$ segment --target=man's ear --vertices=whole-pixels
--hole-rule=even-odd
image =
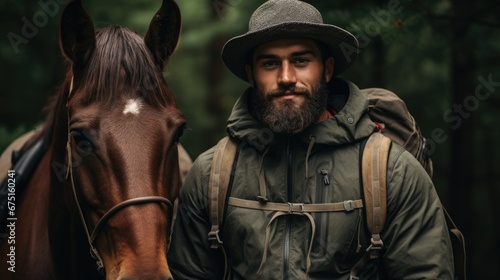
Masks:
[[[325,81],[328,83],[331,79],[333,75],[334,69],[334,62],[333,57],[329,57],[325,62],[325,72],[324,70],[325,76]]]
[[[247,79],[251,86],[254,87],[254,82],[252,68],[251,66],[247,64],[245,67],[245,70],[247,75]]]

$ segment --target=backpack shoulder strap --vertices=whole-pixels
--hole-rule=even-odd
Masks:
[[[209,210],[209,218],[211,225],[211,229],[208,235],[211,249],[217,249],[221,246],[222,242],[219,235],[219,229],[222,219],[231,172],[238,145],[236,141],[226,136],[218,142],[215,148],[213,158],[211,169],[208,189],[209,203],[208,202]]]
[[[230,272],[228,268],[228,260],[225,252],[222,246],[222,241],[219,234],[219,230],[222,222],[227,193],[230,181],[231,173],[238,147],[238,143],[233,139],[226,136],[218,142],[215,148],[212,162],[209,180],[208,193],[209,198],[208,205],[208,212],[211,228],[208,234],[208,238],[211,249],[220,249],[221,253],[224,258],[224,275],[223,279],[230,279]]]
[[[382,246],[382,242],[380,239],[380,235],[385,225],[387,210],[386,182],[387,176],[387,166],[388,156],[391,144],[391,139],[382,135],[381,133],[374,133],[368,140],[366,144],[362,159],[362,177],[367,226],[368,230],[372,235],[372,246]]]
[[[391,139],[377,132],[372,134],[368,139],[364,148],[361,161],[362,187],[363,191],[366,219],[366,223],[368,230],[371,234],[371,245],[367,248],[367,252],[354,266],[351,271],[351,279],[358,279],[357,274],[366,264],[371,259],[376,259],[380,256],[380,252],[383,246],[380,234],[384,228],[387,214],[387,198],[386,194],[387,172],[387,164],[389,152],[391,145]]]
[[[366,217],[366,223],[368,230],[371,234],[371,245],[367,248],[367,252],[354,266],[351,271],[350,280],[358,279],[357,274],[366,264],[371,259],[375,259],[379,258],[383,243],[380,238],[380,234],[384,228],[387,214],[386,185],[387,187],[387,164],[388,156],[391,145],[391,139],[379,133],[374,133],[368,139],[364,148],[361,163],[362,185]],[[466,258],[465,241],[463,235],[454,223],[444,207],[443,208],[447,226],[448,226],[450,238],[452,242],[456,279],[466,279]]]

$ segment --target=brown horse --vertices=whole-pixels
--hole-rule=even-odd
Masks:
[[[180,183],[178,157],[178,138],[185,125],[185,119],[176,106],[174,96],[163,79],[162,69],[177,45],[180,31],[180,12],[173,0],[164,0],[161,7],[154,17],[144,39],[127,29],[120,27],[107,27],[95,32],[92,21],[78,0],[70,2],[63,11],[61,23],[60,40],[62,52],[71,64],[60,92],[52,101],[49,117],[37,138],[47,139],[49,146],[39,163],[22,196],[16,196],[14,228],[10,227],[12,239],[2,241],[0,253],[0,279],[172,279],[166,258],[169,229],[172,218],[172,202],[177,196]]]

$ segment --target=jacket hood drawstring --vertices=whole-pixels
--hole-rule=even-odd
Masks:
[[[314,135],[310,135],[312,136],[309,136],[310,141],[308,147],[305,160],[305,177],[307,180],[308,176],[308,165],[309,157],[316,140],[316,137]]]
[[[310,257],[312,249],[314,238],[316,227],[315,222],[313,216],[309,213],[306,212],[276,211],[268,223],[266,227],[266,231],[265,235],[264,246],[263,254],[261,263],[257,272],[258,275],[261,275],[264,271],[265,264],[267,260],[267,252],[269,247],[270,239],[270,226],[275,219],[281,216],[288,215],[301,215],[305,216],[309,219],[311,226],[311,233],[310,242],[306,258],[306,274],[309,274],[310,269],[311,265],[311,259]]]
[[[267,154],[269,150],[269,145],[266,145],[266,147],[262,155],[259,167],[259,194],[256,198],[260,201],[258,202],[264,203],[268,202],[267,195],[267,186],[265,180],[265,174],[263,166],[264,159]]]
[[[309,273],[311,265],[311,261],[310,257],[312,249],[315,233],[316,226],[315,221],[313,217],[310,213],[304,212],[280,211],[276,211],[271,218],[267,224],[266,229],[263,254],[261,263],[258,270],[257,274],[261,275],[265,266],[267,259],[267,253],[269,248],[270,238],[270,226],[274,220],[281,216],[290,215],[302,215],[307,217],[311,225],[311,233],[310,242],[306,258],[306,273]],[[269,144],[264,151],[261,160],[259,168],[259,183],[260,193],[258,197],[257,197],[260,203],[266,203],[268,202],[266,190],[267,187],[265,181],[265,173],[263,167],[264,159],[269,149]],[[306,179],[308,176],[308,160],[316,139],[314,135],[312,135],[308,138],[310,139],[306,155],[305,163]]]

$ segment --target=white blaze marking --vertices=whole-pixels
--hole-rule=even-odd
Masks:
[[[140,113],[140,109],[142,106],[141,101],[138,99],[129,99],[126,104],[123,113],[125,115],[131,113],[135,115],[137,115]]]

